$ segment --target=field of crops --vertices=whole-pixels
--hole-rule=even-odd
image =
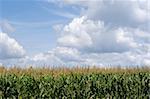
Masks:
[[[0,71],[0,97],[5,99],[6,98],[11,98],[28,99],[32,98],[33,99],[39,98],[48,99],[46,98],[55,99],[113,99],[149,99],[150,97],[150,75],[149,68],[144,68],[140,69],[136,68],[128,69],[114,68],[107,69],[101,68],[78,68],[70,69],[66,68],[48,69],[45,68],[41,69],[35,69],[31,68],[27,69],[11,68],[12,69],[1,68]]]

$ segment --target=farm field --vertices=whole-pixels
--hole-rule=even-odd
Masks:
[[[95,68],[97,67],[89,68],[80,68],[82,67],[74,68],[33,68],[23,69],[14,67],[12,68],[7,69],[1,66],[0,71],[0,96],[2,99],[7,98],[13,98],[26,99],[33,98],[31,99],[41,98],[46,99],[44,98],[57,99],[110,99],[125,99],[123,98],[130,99],[146,99],[150,98],[150,68],[146,67],[142,68],[128,68],[124,69],[120,68]]]
[[[150,99],[150,0],[0,0],[0,99]]]

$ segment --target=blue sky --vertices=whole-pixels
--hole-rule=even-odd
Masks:
[[[0,33],[0,65],[4,65],[7,66],[16,64],[17,65],[26,66],[30,65],[37,66],[49,65],[47,66],[56,65],[64,65],[68,66],[77,65],[86,65],[109,66],[134,66],[141,65],[141,66],[150,64],[150,4],[149,0],[0,0]]]
[[[73,7],[66,6],[68,7],[58,7],[60,6],[50,2],[39,0],[1,0],[2,15],[1,19],[2,21],[6,20],[14,29],[13,33],[9,33],[9,35],[17,40],[21,44],[22,44],[29,54],[38,53],[42,51],[46,51],[56,46],[56,42],[57,32],[56,34],[54,30],[53,32],[53,25],[58,24],[63,24],[69,21],[71,19],[66,16],[63,16],[63,12],[64,12],[68,13],[73,12],[73,16],[74,15],[79,12],[75,12],[72,8]]]

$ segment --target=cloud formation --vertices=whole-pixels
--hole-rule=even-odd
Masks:
[[[83,10],[81,11],[81,15],[85,15],[89,18],[93,20],[102,20],[107,24],[110,26],[115,27],[121,26],[124,27],[129,27],[140,28],[145,30],[149,30],[150,31],[149,27],[150,19],[150,10],[149,6],[150,4],[149,0],[63,0],[67,2],[65,3],[68,4],[79,5],[83,7]]]
[[[144,1],[136,0],[93,0],[65,0],[64,4],[73,5],[77,5],[83,8],[80,13],[80,17],[77,17],[67,24],[63,25],[57,25],[57,30],[60,34],[57,40],[58,46],[47,53],[39,54],[40,58],[44,57],[45,63],[51,55],[58,59],[57,63],[64,64],[69,65],[67,64],[78,65],[96,65],[100,66],[113,65],[132,66],[143,65],[149,65],[150,61],[150,36],[149,32],[150,28],[148,24],[150,21],[148,4],[149,4],[148,0],[142,0]],[[38,56],[34,56],[39,60],[41,60],[36,57]]]
[[[37,54],[32,57],[29,57],[21,61],[23,62],[20,62],[20,65],[27,65],[29,64],[36,67],[43,66],[45,66],[43,65],[51,67],[56,66],[68,66],[69,64],[72,65],[74,64],[75,66],[76,62],[79,62],[83,59],[80,59],[80,54],[77,49],[70,48],[66,47],[57,47],[45,53],[41,53]]]
[[[58,37],[58,44],[61,46],[73,47],[85,51],[89,51],[97,53],[98,52],[102,52],[100,53],[107,52],[122,52],[131,50],[139,47],[140,45],[138,41],[136,41],[137,34],[136,33],[140,32],[144,34],[144,33],[148,35],[148,33],[132,29],[124,28],[110,28],[104,25],[104,22],[90,20],[83,16],[84,17],[76,18],[72,21],[72,22],[65,26],[64,27],[62,31],[62,35],[59,39]],[[149,38],[148,36],[147,41]],[[140,36],[139,39],[141,39]],[[145,37],[144,40],[146,40]]]
[[[87,18],[88,17],[83,16],[83,17],[73,19],[70,23],[66,25],[60,30],[62,34],[61,35],[59,39],[58,37],[58,45],[60,46],[64,46],[70,48],[77,49],[79,53],[80,51],[80,58],[78,59],[82,59],[82,63],[77,62],[80,64],[95,64],[102,65],[102,64],[109,65],[107,64],[116,65],[132,65],[130,64],[139,65],[146,65],[149,63],[150,57],[149,55],[150,51],[150,36],[149,32],[140,30],[139,28],[127,28],[125,27],[111,28],[105,25],[104,22],[99,20],[97,21],[92,20]]]
[[[0,59],[4,59],[19,58],[24,57],[25,53],[25,51],[21,45],[19,45],[19,43],[14,39],[10,37],[5,33],[0,32]]]
[[[64,0],[62,6],[69,5],[77,5],[82,8],[79,17],[73,18],[69,23],[53,26],[60,34],[57,40],[57,46],[49,51],[45,53],[40,53],[31,57],[26,57],[18,63],[31,64],[36,66],[45,65],[55,66],[70,65],[91,65],[104,66],[108,65],[113,66],[117,65],[124,66],[150,65],[150,29],[149,25],[150,21],[150,10],[148,6],[150,4],[149,0]],[[2,49],[0,51],[0,58],[18,57],[22,57],[24,54],[24,50],[14,39],[10,38],[7,34],[2,33],[0,34],[3,39],[0,39],[0,45]],[[63,2],[58,0],[57,2]]]

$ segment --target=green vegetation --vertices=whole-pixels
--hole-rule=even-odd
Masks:
[[[63,72],[60,70],[69,71],[68,69],[50,70],[49,68],[49,72],[53,71],[53,73],[48,73],[48,72],[43,74],[39,73],[40,71],[44,71],[44,69],[39,70],[31,69],[31,67],[29,73],[24,73],[22,72],[26,70],[20,70],[22,73],[18,73],[17,70],[19,69],[14,69],[13,72],[9,73],[5,71],[1,71],[0,78],[0,98],[6,99],[7,98],[11,98],[28,99],[33,98],[31,99],[41,98],[46,99],[44,98],[57,99],[113,99],[146,99],[150,98],[150,73],[147,69],[143,70],[125,70],[119,69],[123,72],[115,72],[115,68],[113,72],[113,69],[107,70],[104,72],[101,71],[104,69],[83,69],[77,68],[79,69],[73,70],[68,73],[60,73],[60,74],[56,76],[57,71]],[[36,70],[36,76],[30,71],[35,72]],[[107,71],[111,71],[109,72],[105,72]]]

